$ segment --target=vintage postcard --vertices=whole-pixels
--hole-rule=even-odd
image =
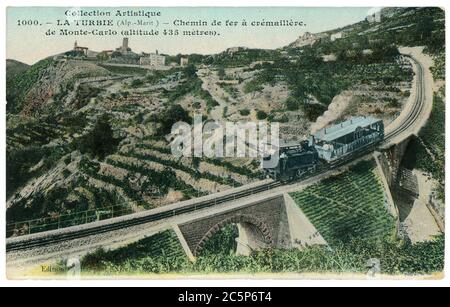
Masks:
[[[445,169],[445,10],[437,7],[74,7],[21,7],[6,8],[6,269],[8,279],[433,279],[444,279]]]

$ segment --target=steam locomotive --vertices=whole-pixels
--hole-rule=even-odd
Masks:
[[[332,168],[351,160],[375,148],[384,138],[384,126],[382,120],[371,117],[354,117],[335,125],[320,130],[310,136],[309,140],[305,140],[300,142],[280,142],[278,147],[268,145],[272,149],[262,158],[262,167],[266,176],[276,180],[287,181],[304,178],[307,174],[311,174],[316,172],[318,168]]]

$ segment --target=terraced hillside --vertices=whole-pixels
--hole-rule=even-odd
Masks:
[[[394,233],[394,221],[388,212],[385,196],[382,185],[371,162],[363,162],[341,175],[327,179],[300,192],[290,194],[301,209],[315,226],[327,242],[332,244],[357,238],[363,239],[380,238]]]
[[[136,212],[228,189],[261,179],[259,160],[248,158],[175,158],[170,151],[172,125],[179,120],[191,123],[194,114],[201,113],[205,120],[252,121],[280,122],[282,139],[301,139],[309,134],[314,124],[325,124],[354,115],[372,115],[383,118],[387,123],[394,119],[409,97],[413,72],[408,59],[400,55],[395,41],[403,35],[414,42],[413,30],[383,37],[381,29],[404,17],[409,22],[417,23],[432,18],[433,34],[442,32],[441,13],[422,9],[395,9],[387,12],[379,25],[363,21],[352,27],[329,32],[346,31],[342,38],[334,41],[327,37],[302,47],[289,46],[272,50],[242,48],[208,56],[195,54],[187,55],[190,65],[161,71],[132,67],[108,65],[107,61],[65,56],[48,57],[29,67],[15,63],[16,69],[7,84],[7,220],[13,236],[33,232],[31,225],[20,222],[33,219],[36,230],[57,226],[63,215],[66,225],[81,223],[79,216],[85,215],[85,221],[108,216],[105,212]],[[321,115],[329,108],[335,116],[332,120]],[[429,46],[431,42],[418,41]]]
[[[170,107],[165,106],[167,99],[159,97],[178,83],[187,82],[181,71],[175,70],[168,72],[151,74],[144,78],[140,74],[122,75],[109,75],[105,77],[90,77],[78,79],[70,89],[60,91],[52,98],[55,102],[54,108],[43,110],[41,116],[29,117],[11,112],[8,116],[7,147],[7,166],[8,188],[7,217],[9,234],[18,235],[46,229],[90,221],[103,212],[114,210],[114,214],[134,212],[220,191],[251,182],[259,178],[257,167],[250,159],[174,158],[165,137],[166,131],[175,121],[183,119],[189,121],[188,117],[181,118],[179,112],[185,114],[185,110],[174,105]],[[33,219],[32,223],[17,223]],[[80,220],[80,215],[89,217]]]

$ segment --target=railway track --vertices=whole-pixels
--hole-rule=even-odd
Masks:
[[[284,183],[277,181],[271,181],[251,188],[227,195],[209,200],[200,201],[200,202],[161,212],[153,213],[143,216],[137,216],[129,215],[127,219],[92,227],[81,229],[77,226],[65,228],[66,232],[50,231],[40,233],[36,236],[37,234],[7,239],[6,244],[6,251],[9,252],[25,250],[34,248],[82,238],[138,225],[150,222],[156,221],[207,208],[220,204],[246,197],[282,186]],[[424,87],[423,68],[420,63],[413,58],[411,58],[417,66],[417,93],[414,105],[411,111],[399,127],[385,135],[385,138],[382,144],[387,144],[396,137],[410,128],[415,122],[419,116],[424,106],[424,99],[423,95]],[[303,178],[298,181],[302,181],[312,177],[320,175],[330,170],[330,168],[322,166],[318,171]],[[333,166],[335,168],[343,165],[349,162],[346,161]],[[72,227],[73,231],[69,231]]]
[[[11,239],[7,239],[6,252],[28,249],[49,244],[53,244],[61,242],[85,237],[96,234],[99,234],[146,223],[156,221],[199,210],[253,195],[279,187],[284,184],[278,181],[272,181],[252,188],[209,200],[203,201],[183,207],[156,213],[138,217],[105,225],[84,229],[79,229],[73,232],[61,233],[55,231],[41,232],[42,237],[34,235],[27,235]],[[68,227],[67,230],[73,227]],[[44,234],[51,233],[48,235]]]
[[[423,68],[421,64],[416,60],[414,58],[410,57],[416,65],[417,69],[416,96],[415,102],[411,111],[406,117],[400,126],[396,129],[385,135],[384,142],[382,143],[386,144],[393,140],[397,136],[406,131],[414,124],[419,117],[424,107],[424,87],[425,87],[424,83]]]

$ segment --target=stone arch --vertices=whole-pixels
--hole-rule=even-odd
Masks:
[[[262,236],[265,242],[269,245],[273,245],[274,241],[270,229],[265,222],[253,216],[249,215],[238,214],[227,218],[221,221],[209,229],[196,246],[193,252],[194,255],[198,255],[203,248],[205,243],[216,233],[226,226],[233,223],[239,224],[240,223],[245,223],[249,224],[258,229]]]

